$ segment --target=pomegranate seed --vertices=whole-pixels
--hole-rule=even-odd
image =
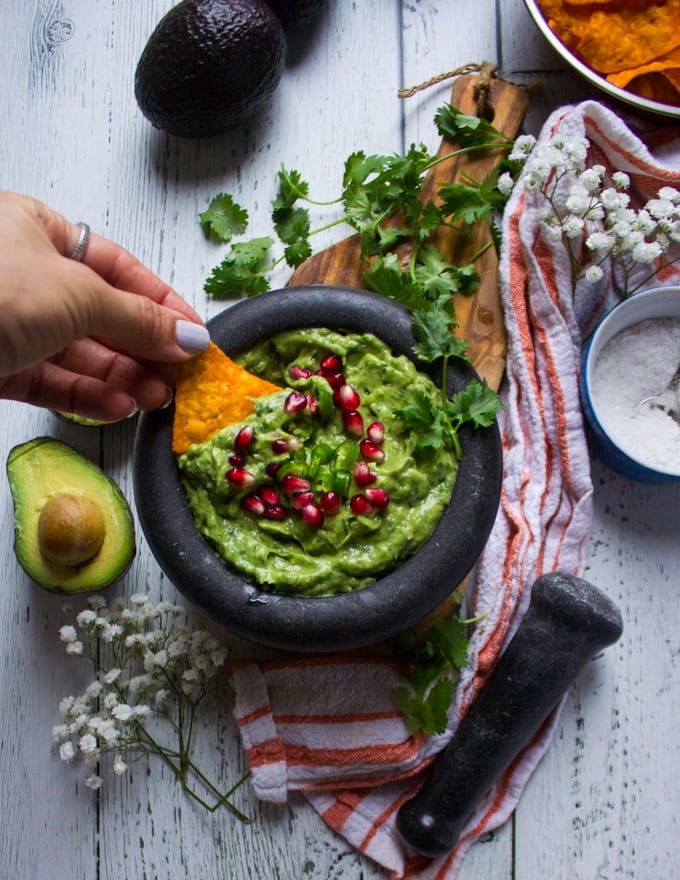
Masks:
[[[255,478],[253,474],[241,467],[232,467],[226,472],[225,476],[228,482],[233,486],[237,488],[246,488],[253,485],[255,482]]]
[[[358,461],[353,469],[353,476],[358,486],[363,487],[367,486],[373,483],[377,480],[377,475],[371,471],[366,461]]]
[[[265,466],[265,471],[267,475],[270,479],[276,479],[279,470],[281,466],[281,463],[275,462],[270,462]]]
[[[238,453],[244,453],[251,447],[254,437],[254,430],[252,426],[246,425],[238,432],[234,440],[234,450]]]
[[[357,494],[351,497],[349,504],[352,514],[366,516],[371,514],[375,510],[365,494]]]
[[[265,486],[260,489],[259,495],[264,504],[268,506],[280,505],[280,500],[278,495],[275,490],[270,487]]]
[[[307,398],[305,394],[294,389],[286,398],[284,402],[284,409],[287,414],[295,414],[304,410],[307,406]]]
[[[337,373],[333,373],[323,374],[331,388],[335,391],[341,387],[346,384],[344,373],[341,372]]]
[[[330,374],[339,372],[342,370],[343,366],[342,360],[340,356],[336,354],[329,354],[320,361],[320,368],[323,373],[328,373]]]
[[[287,439],[282,438],[278,438],[271,442],[271,447],[273,454],[278,455],[283,454],[289,451],[289,447]]]
[[[384,460],[385,455],[382,449],[374,442],[366,438],[359,443],[361,454],[365,460],[373,462],[380,462]]]
[[[245,463],[246,458],[244,454],[240,453],[234,453],[229,456],[228,460],[231,465],[238,468],[243,467]]]
[[[309,503],[302,508],[302,516],[306,524],[313,529],[318,529],[323,525],[325,517],[323,512],[315,503]]]
[[[382,511],[386,509],[389,499],[388,493],[384,489],[376,488],[367,488],[364,493],[370,504],[378,510]]]
[[[367,427],[367,438],[374,443],[378,445],[381,444],[384,438],[384,427],[382,422],[378,421],[374,421]]]
[[[327,491],[322,493],[319,499],[319,505],[324,513],[330,516],[335,516],[340,512],[342,504],[342,499],[339,493],[332,491]]]
[[[292,505],[295,509],[300,511],[307,505],[315,502],[315,497],[313,491],[304,491],[294,496],[292,503]]]
[[[283,491],[289,494],[297,494],[301,492],[305,492],[311,490],[311,485],[309,481],[293,473],[289,473],[284,476],[281,484]]]
[[[342,410],[342,421],[346,431],[354,436],[359,437],[363,434],[364,426],[364,421],[361,415],[358,411],[354,411]]]
[[[311,371],[305,368],[295,365],[290,367],[289,373],[292,379],[307,379],[311,377],[312,373]]]
[[[286,512],[282,505],[278,504],[273,504],[275,505],[266,506],[263,514],[264,518],[271,520],[280,521],[286,518]]]
[[[348,384],[344,384],[335,391],[334,398],[335,403],[344,410],[349,411],[356,411],[359,407],[361,402],[359,394],[354,387]]]
[[[265,505],[261,499],[255,494],[248,494],[241,501],[241,506],[244,511],[256,516],[262,516],[265,511]]]
[[[309,411],[312,415],[316,415],[319,411],[319,404],[316,398],[313,395],[309,394],[307,396],[307,404]]]

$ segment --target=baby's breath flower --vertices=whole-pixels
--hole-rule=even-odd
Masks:
[[[125,703],[120,703],[112,708],[111,712],[112,716],[120,721],[126,722],[133,718],[134,714],[133,707]]]
[[[510,161],[524,161],[534,148],[536,142],[534,136],[530,135],[520,135],[515,141],[509,156]]]
[[[603,276],[603,271],[601,267],[597,265],[590,265],[585,272],[585,278],[587,282],[591,283],[595,283],[601,280]]]
[[[507,172],[505,172],[498,176],[497,187],[500,193],[506,196],[510,194],[514,187],[514,180],[511,174]]]
[[[96,774],[92,774],[86,778],[85,783],[86,787],[91,790],[96,791],[102,786],[103,782],[102,777]]]
[[[91,600],[89,610],[78,613],[75,626],[68,624],[61,628],[59,635],[67,653],[84,655],[94,664],[96,677],[79,697],[67,696],[58,703],[64,723],[54,726],[52,732],[62,760],[72,762],[78,757],[91,769],[99,769],[104,755],[113,755],[113,773],[121,775],[127,767],[126,752],[134,756],[157,754],[175,772],[184,790],[199,803],[212,810],[223,804],[241,818],[246,819],[192,762],[189,753],[196,712],[218,668],[224,664],[226,650],[210,632],[189,629],[177,620],[182,611],[178,606],[166,601],[153,604],[145,594],[134,594],[127,605],[116,599],[109,607],[103,599]],[[169,720],[171,733],[179,739],[176,748],[163,746],[145,725],[152,716]],[[212,806],[189,784],[188,773],[207,791]],[[102,785],[102,777],[92,771],[85,784],[95,790]],[[111,656],[115,662],[108,668],[101,665],[100,656]],[[99,651],[99,644],[107,645],[105,651]]]
[[[59,754],[62,761],[69,763],[73,760],[76,754],[75,748],[71,740],[67,740],[61,743],[59,750]]]
[[[622,190],[627,190],[630,185],[630,180],[629,175],[622,171],[617,171],[612,174],[612,182],[617,189]]]
[[[564,234],[569,238],[575,238],[582,233],[584,226],[584,221],[582,218],[575,215],[569,215],[564,219],[563,228]]]
[[[59,632],[60,640],[66,643],[71,643],[76,642],[78,638],[76,628],[70,625],[66,625],[61,627]]]

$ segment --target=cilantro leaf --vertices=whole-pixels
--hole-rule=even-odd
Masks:
[[[451,427],[445,412],[441,406],[436,406],[432,400],[422,392],[415,392],[403,406],[394,410],[394,415],[401,420],[408,429],[414,432],[415,436],[414,456],[419,457],[428,457],[445,447],[451,435]]]
[[[421,249],[418,263],[414,270],[414,278],[421,287],[425,297],[429,300],[436,300],[440,297],[445,297],[450,300],[450,295],[458,289],[458,274],[457,267],[446,261],[437,247],[432,244],[427,244]],[[453,320],[452,310],[448,324]]]
[[[456,326],[453,317],[453,305],[450,295],[440,295],[432,304],[430,308],[412,311],[412,327],[416,342],[413,348],[415,353],[421,360],[431,363],[441,357],[448,357],[453,356],[464,357],[467,346],[466,342],[455,336],[452,332],[452,328]]]
[[[499,395],[489,387],[485,380],[472,380],[465,388],[452,396],[448,404],[448,415],[454,424],[459,425],[465,422],[469,422],[479,427],[487,427],[493,423],[497,411],[502,405]]]
[[[403,272],[400,261],[394,253],[389,253],[385,256],[376,258],[363,276],[363,280],[367,288],[399,302],[411,309],[418,308],[424,308],[427,304],[418,285],[414,284],[412,277]]]
[[[512,143],[485,119],[477,116],[465,114],[457,108],[450,104],[445,104],[435,112],[435,123],[441,136],[452,141],[462,148],[480,147],[487,146],[498,141],[509,147]]]
[[[443,678],[434,684],[425,698],[414,694],[407,688],[399,688],[395,690],[395,700],[404,717],[405,724],[414,736],[421,732],[427,735],[443,733],[446,729],[453,688],[453,680]]]
[[[274,217],[279,210],[285,210],[291,208],[298,199],[307,197],[309,190],[309,184],[303,180],[299,172],[295,170],[288,170],[282,165],[278,173],[279,188],[278,193],[272,204],[272,212]]]
[[[467,626],[474,621],[462,619],[457,615],[448,619],[436,620],[422,638],[417,638],[413,630],[407,630],[392,641],[393,654],[398,660],[412,667],[410,687],[400,687],[395,690],[395,699],[409,729],[415,736],[420,732],[430,735],[444,732],[447,724],[455,677],[466,664],[469,647]]]
[[[443,184],[438,191],[443,200],[442,209],[444,215],[450,217],[451,222],[455,223],[459,221],[471,225],[484,219],[494,210],[494,203],[487,198],[487,193],[481,190],[479,186],[473,186],[457,183]]]
[[[198,215],[202,227],[207,237],[213,236],[220,241],[229,242],[234,235],[241,234],[246,230],[248,222],[248,212],[234,201],[233,197],[226,193],[219,193],[211,201],[207,209]]]
[[[230,251],[220,264],[214,268],[204,284],[205,292],[217,298],[233,298],[245,292],[249,297],[268,290],[268,283],[263,273],[262,264],[274,240],[268,237],[260,237],[246,242],[233,244]]]

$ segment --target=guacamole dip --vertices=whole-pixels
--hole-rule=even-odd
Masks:
[[[238,361],[249,371],[283,387],[282,391],[256,400],[255,412],[244,421],[221,430],[206,443],[196,443],[178,457],[182,481],[197,528],[226,562],[266,590],[307,595],[326,595],[365,587],[414,552],[429,536],[451,496],[457,465],[454,453],[445,448],[430,456],[415,455],[415,436],[394,413],[418,392],[438,401],[440,392],[405,356],[394,356],[386,345],[371,334],[344,334],[320,328],[285,332],[255,347]]]

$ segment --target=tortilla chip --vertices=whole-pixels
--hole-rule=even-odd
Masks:
[[[212,341],[204,353],[180,365],[175,393],[175,408],[173,426],[172,449],[174,453],[183,453],[193,444],[206,442],[216,433],[223,428],[241,421],[253,412],[255,399],[278,392],[281,388],[248,372],[234,362]]]
[[[665,0],[665,2],[653,2],[640,5],[636,4],[612,9],[600,8],[590,15],[587,28],[580,37],[576,51],[587,64],[600,73],[614,73],[643,65],[665,54],[680,44],[677,24],[680,17],[680,0]]]
[[[672,69],[680,69],[680,48],[675,50],[660,58],[655,59],[643,65],[616,73],[608,74],[607,80],[620,88],[624,88],[634,79],[645,74],[656,72],[660,73]]]

